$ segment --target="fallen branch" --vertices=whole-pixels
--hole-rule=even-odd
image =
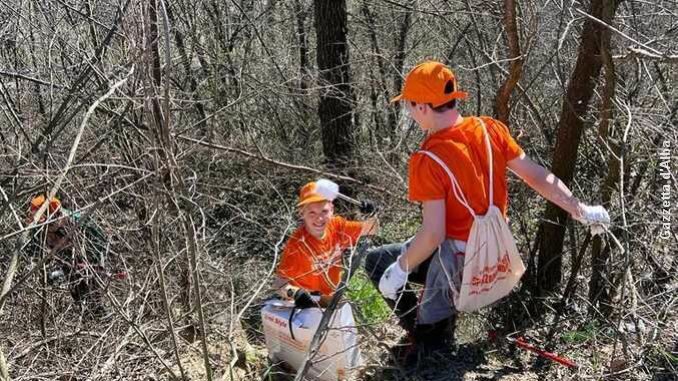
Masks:
[[[335,174],[335,173],[319,170],[311,167],[287,163],[275,160],[262,155],[258,155],[238,148],[230,147],[178,135],[175,135],[176,138],[195,143],[206,147],[228,152],[236,153],[254,159],[261,160],[274,165],[294,170],[308,172],[330,178],[357,184],[371,189],[380,192],[387,194],[395,198],[402,199],[403,197],[399,196],[384,188],[367,183],[349,176]]]
[[[628,53],[623,55],[617,55],[613,56],[614,59],[619,60],[628,60],[636,58],[646,59],[665,62],[674,63],[678,62],[678,55],[659,54],[643,49],[639,48],[627,47]]]
[[[101,338],[105,336],[101,333],[97,332],[85,331],[76,332],[62,336],[54,336],[37,342],[32,345],[15,356],[14,356],[12,360],[17,360],[22,358],[29,354],[33,351],[43,346],[51,343],[57,340],[67,338],[78,336],[88,336]]]
[[[589,14],[584,11],[575,8],[575,11],[590,19],[596,23],[608,29],[618,35],[628,40],[653,52],[654,54],[661,55],[662,53],[651,47],[643,43],[636,40],[607,23],[606,22],[595,17]]]
[[[12,78],[25,80],[41,85],[45,86],[49,86],[58,89],[64,89],[68,90],[68,87],[41,80],[36,78],[21,74],[20,73],[3,71],[0,70],[0,75]]]

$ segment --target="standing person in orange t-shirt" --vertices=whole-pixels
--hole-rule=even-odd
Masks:
[[[276,271],[278,278],[275,283],[279,295],[286,299],[294,300],[297,307],[304,308],[316,306],[310,294],[320,294],[319,305],[325,307],[329,302],[341,278],[341,254],[345,249],[355,246],[360,236],[377,234],[378,222],[376,216],[363,221],[350,221],[335,215],[333,202],[318,192],[316,182],[310,182],[301,188],[297,205],[299,214],[303,224],[293,232],[283,251],[281,261]],[[363,201],[359,211],[365,215],[373,214],[375,207],[371,201]]]
[[[456,313],[444,273],[456,275],[455,284],[460,285],[466,244],[473,221],[468,209],[457,200],[463,197],[455,193],[450,177],[440,164],[421,152],[414,152],[409,161],[409,200],[422,203],[422,225],[414,237],[404,244],[388,245],[369,251],[364,267],[400,320],[401,325],[408,333],[408,340],[398,351],[401,360],[410,361],[410,354],[416,354],[416,358],[449,347],[453,339]],[[492,154],[493,182],[493,202],[506,217],[508,199],[506,169],[510,169],[545,198],[569,212],[573,218],[592,227],[609,224],[609,215],[602,206],[588,206],[576,199],[566,185],[554,175],[528,158],[502,122],[489,117],[462,117],[457,108],[457,100],[466,98],[467,94],[458,90],[456,79],[451,69],[439,62],[427,61],[413,68],[407,76],[401,93],[392,101],[403,101],[409,114],[426,134],[420,150],[431,152],[443,162],[456,177],[457,187],[465,197],[468,205],[478,215],[486,214],[489,206],[489,161],[485,137],[487,132]],[[408,281],[425,285],[420,301],[412,290]]]

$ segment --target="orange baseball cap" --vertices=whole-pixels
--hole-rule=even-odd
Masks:
[[[317,186],[315,182],[309,182],[303,186],[300,190],[299,195],[297,206],[298,207],[312,203],[326,201],[331,201],[326,198],[317,192]]]
[[[46,199],[44,195],[40,195],[33,198],[30,203],[30,208],[29,213],[31,216],[34,215],[45,202]],[[53,214],[60,209],[61,205],[60,201],[55,196],[49,201],[48,212],[49,214]]]
[[[402,100],[413,101],[419,103],[429,103],[434,107],[442,106],[452,100],[457,99],[464,99],[468,97],[468,92],[457,91],[458,87],[455,75],[450,68],[440,62],[434,61],[425,61],[412,69],[405,78],[405,82],[401,93],[391,100],[392,103]]]

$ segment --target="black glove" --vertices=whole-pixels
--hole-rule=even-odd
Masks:
[[[305,290],[300,288],[295,292],[293,297],[295,303],[295,307],[303,309],[317,307],[317,303],[313,300],[310,294]]]
[[[359,211],[363,214],[367,215],[375,213],[378,209],[376,205],[373,201],[369,200],[363,200],[361,203]]]

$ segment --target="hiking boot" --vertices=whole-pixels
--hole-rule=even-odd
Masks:
[[[390,351],[395,360],[399,364],[405,364],[408,358],[412,356],[414,352],[416,352],[417,347],[416,345],[414,333],[408,331],[399,341],[396,345],[392,347]]]
[[[418,365],[428,358],[439,356],[448,356],[452,354],[452,348],[454,344],[455,316],[433,324],[417,325],[413,331],[409,333],[391,350],[397,362],[407,367],[418,367]]]

